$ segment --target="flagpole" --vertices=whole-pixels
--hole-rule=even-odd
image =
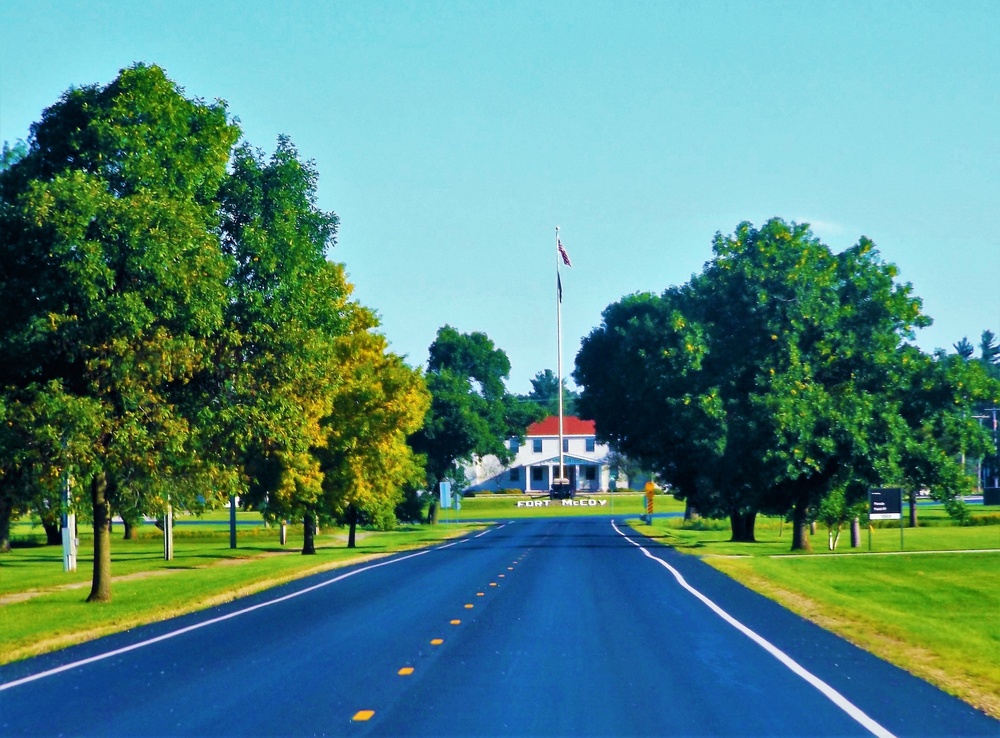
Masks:
[[[562,368],[561,296],[561,288],[560,265],[561,256],[559,248],[559,227],[556,226],[556,248],[555,252],[557,276],[557,368],[558,395],[559,429],[559,480],[565,479],[564,460],[564,436],[563,413]]]

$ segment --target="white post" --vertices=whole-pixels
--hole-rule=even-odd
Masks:
[[[174,559],[173,546],[172,519],[172,506],[168,500],[164,513],[163,525],[164,555],[164,560],[169,561]]]
[[[64,477],[62,500],[63,510],[61,517],[62,527],[61,533],[62,537],[64,572],[75,572],[77,568],[77,546],[75,513],[72,512],[70,495],[69,478],[67,473]]]

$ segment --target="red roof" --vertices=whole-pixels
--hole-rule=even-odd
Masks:
[[[563,416],[563,427],[564,435],[591,436],[596,436],[596,428],[594,420],[584,420],[574,416]],[[526,436],[559,436],[559,416],[550,416],[540,421],[532,424],[527,428]]]

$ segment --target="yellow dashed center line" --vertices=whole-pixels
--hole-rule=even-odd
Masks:
[[[359,710],[352,718],[352,722],[364,722],[370,720],[375,714],[375,710]],[[411,676],[414,672],[414,667],[408,666],[399,669],[397,673],[401,676]],[[435,638],[430,641],[430,645],[435,646],[439,646],[444,643],[444,639],[440,638]],[[461,620],[457,619],[452,619],[449,624],[456,626],[461,625]],[[520,561],[514,561],[512,566],[507,567],[507,571],[513,571],[515,566]],[[471,602],[464,605],[464,609],[472,609],[475,607]],[[499,586],[497,582],[490,582],[488,586],[493,587]],[[475,596],[480,597],[485,596],[485,592],[477,592]],[[505,578],[506,574],[499,574],[497,578]]]

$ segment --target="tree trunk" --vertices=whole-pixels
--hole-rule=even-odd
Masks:
[[[10,534],[10,530],[13,512],[13,506],[0,494],[0,553],[7,553],[11,551]]]
[[[130,521],[123,518],[123,530],[124,528],[123,540],[133,540],[134,536],[133,532],[134,526]]]
[[[110,507],[107,497],[108,480],[105,472],[99,472],[94,477],[91,484],[94,528],[94,550],[92,588],[86,602],[111,602],[111,516]]]
[[[793,536],[791,550],[811,551],[811,545],[808,534],[807,507],[806,503],[801,500],[795,503],[793,510]]]
[[[0,553],[10,553],[10,523],[14,516],[14,508],[9,499],[0,494]]]
[[[699,518],[699,514],[695,506],[691,503],[690,499],[685,499],[685,507],[684,520],[688,522],[696,520]]]
[[[356,531],[358,516],[357,508],[352,504],[348,506],[347,513],[347,517],[349,525],[349,531],[347,547],[350,549],[356,548]]]
[[[916,528],[918,519],[917,512],[917,496],[916,491],[912,491],[909,496],[909,527]]]
[[[307,555],[316,555],[315,540],[315,516],[311,513],[306,513],[304,517],[304,538],[302,554]]]
[[[751,543],[755,542],[755,531],[754,533],[756,512],[747,512],[731,511],[730,516],[732,537],[731,542],[746,542]]]
[[[42,519],[42,525],[46,535],[46,546],[61,546],[62,544],[61,528],[59,522]]]
[[[432,500],[429,506],[428,512],[427,523],[432,525],[436,525],[438,521],[438,505],[436,501]]]
[[[851,520],[851,548],[858,548],[861,544],[861,536],[860,519],[856,517]]]

